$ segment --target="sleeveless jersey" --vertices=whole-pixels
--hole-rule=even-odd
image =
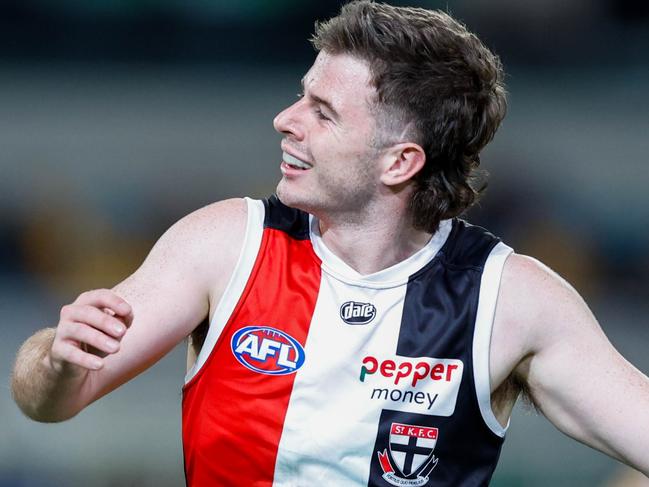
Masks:
[[[443,221],[427,245],[408,259],[368,276],[356,272],[324,246],[315,217],[285,206],[274,196],[261,202],[247,199],[248,219],[244,244],[235,271],[213,315],[207,335],[196,362],[187,375],[183,395],[183,439],[186,481],[189,486],[301,487],[312,486],[487,486],[497,462],[505,433],[490,407],[489,350],[492,324],[503,265],[511,250],[487,231],[458,219]]]

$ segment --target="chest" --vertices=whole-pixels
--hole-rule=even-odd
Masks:
[[[504,432],[489,423],[488,348],[494,297],[480,298],[484,286],[482,269],[475,265],[449,265],[443,258],[428,260],[397,281],[340,278],[315,255],[308,240],[297,240],[269,231],[261,242],[256,261],[231,313],[214,315],[225,322],[210,324],[212,350],[204,349],[205,362],[186,388],[183,401],[183,431],[186,463],[190,478],[218,478],[226,484],[244,471],[251,479],[272,478],[274,485],[383,485],[415,478],[422,485],[461,485],[464,478],[488,478],[495,467]],[[218,468],[202,460],[206,454],[223,459]]]

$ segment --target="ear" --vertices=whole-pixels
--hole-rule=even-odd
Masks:
[[[412,178],[423,168],[426,158],[424,150],[418,144],[412,143],[401,143],[390,147],[384,156],[385,166],[380,179],[382,183],[388,186],[393,186],[401,184]]]

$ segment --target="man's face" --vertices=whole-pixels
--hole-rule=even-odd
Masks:
[[[379,178],[378,152],[372,145],[375,122],[370,110],[370,104],[376,90],[369,84],[370,74],[368,65],[362,61],[347,55],[332,55],[321,51],[314,64],[303,79],[303,95],[293,104],[277,115],[274,121],[275,129],[284,135],[282,142],[283,160],[281,164],[282,178],[277,187],[277,195],[286,204],[316,214],[357,213],[365,207],[378,192]]]

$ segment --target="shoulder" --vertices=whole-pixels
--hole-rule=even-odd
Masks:
[[[247,204],[243,198],[225,200],[208,205],[189,214],[179,220],[169,228],[161,238],[161,240],[172,240],[179,244],[179,248],[186,250],[191,248],[198,249],[204,246],[213,248],[214,243],[218,245],[222,242],[227,243],[241,239],[245,232],[247,213]]]
[[[520,254],[512,253],[506,261],[503,271],[500,296],[503,305],[510,309],[511,317],[522,323],[528,322],[532,324],[540,317],[544,316],[561,315],[573,307],[585,307],[584,301],[571,284],[550,268],[535,258]]]
[[[506,260],[503,270],[500,295],[504,304],[510,303],[518,308],[522,305],[526,308],[541,310],[548,304],[548,299],[554,300],[562,295],[574,293],[574,289],[554,271],[534,257],[513,253]]]
[[[152,249],[146,261],[162,267],[177,267],[191,273],[197,278],[204,277],[209,281],[213,281],[215,274],[220,275],[233,266],[237,259],[245,237],[247,217],[247,204],[243,198],[225,200],[208,205],[185,216],[172,225],[159,239]]]
[[[247,215],[247,206],[246,201],[242,198],[234,198],[213,203],[190,213],[171,226],[167,232],[173,236],[178,233],[188,233],[191,235],[198,233],[203,234],[204,232],[213,233],[218,233],[227,228],[232,231],[245,230],[246,219]]]
[[[599,328],[587,305],[575,289],[557,273],[535,258],[519,254],[513,253],[507,259],[503,271],[493,332],[514,351],[518,360],[534,355],[560,341],[564,341],[593,333],[600,334]]]

